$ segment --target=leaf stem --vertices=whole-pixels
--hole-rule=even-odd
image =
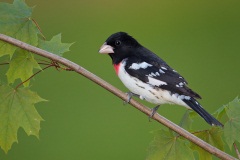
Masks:
[[[46,63],[38,62],[38,64],[45,65],[49,65],[49,63]]]
[[[42,69],[38,71],[31,76],[27,79],[24,81],[18,84],[15,88],[16,91],[21,85],[22,85],[26,82],[28,81],[35,76],[44,70],[55,65],[51,64]]]
[[[31,19],[34,23],[38,29],[42,36],[44,40],[46,40],[45,36],[44,36],[40,27],[36,21],[32,18]]]
[[[240,160],[240,154],[238,148],[236,144],[236,142],[234,142],[233,145],[237,155]]]
[[[38,64],[47,65],[46,67],[42,69],[35,73],[27,79],[19,84],[15,87],[16,90],[22,85],[38,74],[44,70],[48,68],[53,66],[59,71],[58,69],[60,68],[60,69],[68,71],[72,71],[72,69],[70,68],[64,68],[59,65],[56,61],[51,61],[53,62],[49,64],[47,63],[43,63],[39,62]]]
[[[8,62],[4,62],[6,63],[0,63],[0,65],[6,65],[10,63]]]
[[[2,34],[0,34],[0,40],[2,40],[6,42],[24,49],[41,56],[44,57],[48,58],[65,66],[71,69],[87,78],[117,96],[123,100],[127,102],[128,98],[126,94],[105,81],[100,78],[94,74],[90,72],[84,68],[73,62],[69,60],[49,52],[33,46],[18,40]],[[233,160],[237,159],[228,154],[209,144],[190,133],[184,129],[173,123],[164,117],[157,113],[153,115],[152,119],[153,119],[160,123],[179,134],[187,139],[205,150],[210,153],[221,159],[228,160]],[[151,115],[152,111],[151,109],[143,105],[132,99],[131,99],[129,103],[130,104],[145,114],[149,116]]]

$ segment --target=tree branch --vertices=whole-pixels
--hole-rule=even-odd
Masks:
[[[41,56],[45,57],[62,64],[70,68],[74,71],[84,76],[107,90],[120,98],[125,101],[128,99],[125,93],[124,93],[110,84],[100,78],[82,67],[75,63],[70,61],[69,60],[46,51],[36,47],[30,45],[18,40],[2,34],[0,34],[0,40],[2,40],[6,42],[24,49]],[[162,116],[156,113],[152,118],[158,122],[169,128],[197,145],[205,150],[210,153],[221,159],[228,160],[232,160],[237,159],[233,157],[215,147],[214,147],[185,130]],[[151,109],[143,105],[132,99],[131,99],[129,103],[134,107],[147,115],[151,115]]]

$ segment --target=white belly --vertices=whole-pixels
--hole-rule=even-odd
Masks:
[[[169,91],[154,87],[149,84],[145,83],[144,83],[138,79],[131,76],[126,72],[124,67],[125,65],[125,63],[121,63],[119,67],[118,76],[123,83],[131,92],[136,94],[140,96],[141,99],[144,99],[149,102],[160,105],[161,104],[169,103],[170,104],[176,104],[189,108],[182,100],[180,96],[177,94],[171,94]]]

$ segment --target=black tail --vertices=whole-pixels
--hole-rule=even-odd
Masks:
[[[221,123],[210,114],[193,98],[188,99],[190,100],[184,99],[182,100],[191,108],[196,112],[208,123],[213,126],[213,125],[218,126],[224,127],[223,126],[223,124]]]

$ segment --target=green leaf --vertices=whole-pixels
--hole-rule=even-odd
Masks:
[[[62,53],[69,51],[70,46],[74,43],[62,43],[61,40],[61,34],[59,34],[55,36],[49,41],[39,40],[39,48],[44,49],[42,50],[46,50],[50,52],[58,55],[61,56],[64,54]]]
[[[1,1],[0,6],[0,16],[1,18],[5,18],[10,21],[11,19],[9,18],[13,18],[13,19],[17,17],[20,18],[27,18],[31,16],[32,12],[32,8],[29,8],[26,4],[24,0],[14,0],[13,4],[6,3],[2,3]]]
[[[15,80],[19,78],[22,80],[20,81],[24,81],[27,79],[31,76],[33,75],[33,69],[36,68],[41,69],[37,62],[36,61],[31,53],[27,51],[22,49],[18,49],[10,62],[10,65],[9,69],[6,74],[8,79],[8,83],[14,83]],[[24,86],[28,86],[30,82],[31,81],[28,81],[23,84]]]
[[[220,149],[220,150],[224,150],[224,144],[221,137],[222,133],[223,132],[221,128],[217,127],[213,127],[209,130],[205,130],[198,132],[197,131],[194,135],[198,137],[208,143]],[[212,160],[212,155],[208,152],[198,146],[193,143],[191,143],[191,147],[192,149],[197,151],[199,156],[199,160]]]
[[[193,110],[187,110],[183,116],[180,122],[179,126],[180,126],[185,129],[188,130],[190,130],[192,125],[193,119],[192,119],[196,114],[195,115],[196,112],[191,111]]]
[[[240,101],[237,96],[235,99],[226,106],[226,112],[229,120],[225,123],[224,128],[224,135],[226,142],[228,145],[230,149],[231,149],[234,142],[236,141],[240,142],[240,108]]]
[[[224,105],[221,107],[216,111],[215,112],[213,115],[216,116],[216,120],[217,119],[224,123],[227,121],[228,121],[228,117],[226,111],[226,106],[228,105]]]
[[[178,136],[176,138],[171,130],[167,131],[163,130],[159,130],[155,132],[155,136],[148,149],[148,153],[147,160],[158,160],[162,159],[167,160],[177,160],[175,159],[182,160],[194,160],[194,158],[193,154],[191,150],[186,143],[188,142],[185,140],[180,139]]]
[[[32,12],[32,8],[28,7],[24,1],[25,0],[14,0],[13,4],[4,3],[0,3],[0,33],[5,34],[12,37],[32,45],[36,46],[38,43],[38,34],[39,32],[37,27],[30,17],[31,17]],[[17,48],[17,47],[14,46],[2,41],[0,41],[0,57],[4,55],[10,55],[11,58],[13,54]]]
[[[0,145],[3,150],[7,153],[8,151],[11,147],[14,142],[18,142],[17,137],[17,132],[20,127],[22,127],[27,134],[28,135],[33,135],[39,138],[40,123],[43,119],[41,117],[38,113],[34,106],[34,104],[45,100],[40,97],[35,93],[31,91],[27,88],[20,88],[16,90],[10,87],[5,85],[1,85],[0,88],[0,141]]]

